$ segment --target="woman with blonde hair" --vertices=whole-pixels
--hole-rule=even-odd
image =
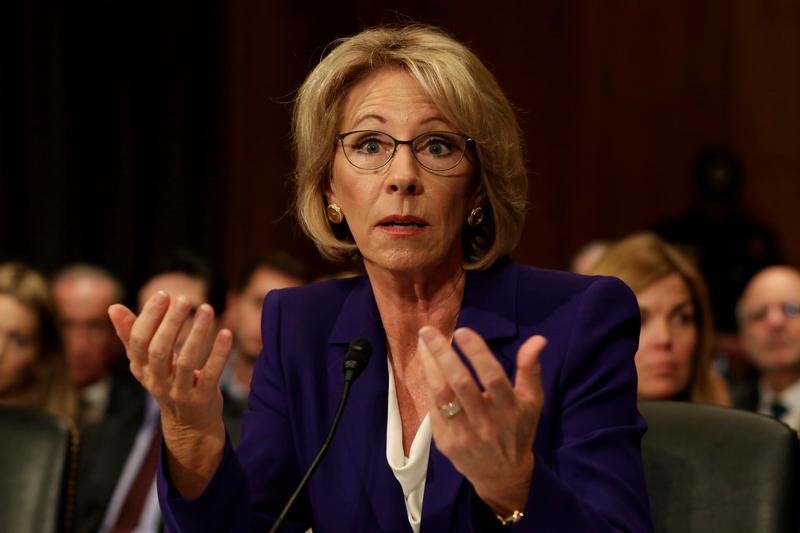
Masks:
[[[513,110],[491,73],[470,50],[436,27],[414,25],[372,28],[337,43],[300,87],[294,113],[296,208],[303,228],[326,257],[362,263],[366,275],[269,292],[262,313],[263,350],[256,363],[240,443],[234,452],[222,422],[218,380],[231,344],[230,332],[222,330],[209,350],[211,309],[205,304],[196,311],[189,339],[177,350],[177,333],[188,319],[189,307],[181,295],[155,294],[137,315],[120,305],[109,311],[131,361],[131,371],[159,402],[166,452],[159,471],[159,495],[167,531],[253,531],[274,528],[285,517],[285,531],[491,531],[514,525],[515,531],[649,531],[650,520],[639,446],[644,424],[636,409],[634,354],[638,312],[631,290],[613,278],[591,278],[519,265],[507,258],[519,239],[524,222],[527,182],[520,132]],[[285,505],[326,440],[330,445],[313,477],[288,510]],[[343,412],[336,408],[351,383],[353,367],[363,371]],[[324,438],[337,412],[341,414],[339,432],[330,440]],[[368,352],[364,339],[373,347],[370,363],[348,355]]]
[[[36,408],[53,414],[66,421],[71,421],[75,415],[76,397],[67,377],[67,369],[56,324],[53,305],[47,282],[41,274],[21,263],[0,263],[0,405],[12,405]]]
[[[695,265],[681,252],[652,233],[645,232],[632,235],[614,244],[593,268],[592,274],[618,277],[634,291],[640,307],[642,321],[639,345],[635,358],[638,377],[638,397],[645,400],[672,399],[730,406],[731,401],[726,385],[712,365],[713,325],[706,285]]]

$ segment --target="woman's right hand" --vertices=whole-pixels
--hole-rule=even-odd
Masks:
[[[173,484],[185,498],[197,497],[206,487],[221,460],[225,442],[225,429],[222,417],[222,398],[219,388],[219,381],[232,345],[232,335],[226,328],[214,335],[214,311],[208,304],[201,305],[196,312],[188,335],[178,348],[179,333],[189,319],[191,304],[184,296],[173,298],[160,290],[146,302],[138,316],[123,305],[112,305],[108,311],[117,333],[125,347],[132,373],[160,405],[163,436],[167,446],[170,473]]]

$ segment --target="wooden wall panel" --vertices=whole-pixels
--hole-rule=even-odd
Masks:
[[[787,257],[800,264],[800,237],[792,211],[800,195],[800,161],[796,147],[800,134],[800,3],[776,0],[762,2],[714,0],[655,3],[546,0],[492,5],[491,9],[475,9],[462,2],[401,2],[396,9],[417,19],[441,25],[469,44],[490,67],[520,112],[529,164],[531,209],[524,240],[515,256],[524,261],[551,267],[566,267],[573,251],[592,238],[618,238],[687,208],[691,193],[689,171],[692,155],[704,145],[730,145],[740,150],[747,169],[746,191],[749,208],[777,229]],[[232,2],[228,4],[227,138],[226,249],[233,270],[248,257],[271,247],[288,248],[321,265],[312,248],[296,235],[292,221],[279,218],[290,200],[285,180],[290,170],[288,96],[318,59],[323,46],[332,38],[350,33],[365,25],[393,20],[397,15],[374,11],[374,4],[356,0],[312,12],[272,2]]]
[[[741,147],[746,171],[745,192],[748,205],[776,230],[785,254],[792,264],[800,267],[800,224],[798,220],[798,206],[800,202],[800,3],[787,1],[756,2],[741,0],[736,3],[736,13],[732,20],[731,56],[734,67],[730,71],[728,88],[730,96],[728,111],[731,117],[731,132],[735,144]]]

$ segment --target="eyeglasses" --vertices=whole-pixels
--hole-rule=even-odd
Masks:
[[[385,133],[371,130],[359,130],[340,134],[335,137],[341,144],[345,156],[349,163],[362,170],[374,170],[382,167],[391,161],[395,154],[399,145],[408,144],[415,160],[423,167],[434,172],[443,172],[455,168],[463,159],[468,144],[475,141],[462,133],[434,131],[424,133],[410,140],[399,140]]]
[[[754,323],[763,321],[767,316],[770,309],[773,305],[777,305],[786,318],[792,318],[800,316],[800,302],[788,301],[770,305],[765,305],[752,310],[745,311],[743,318],[746,323]]]

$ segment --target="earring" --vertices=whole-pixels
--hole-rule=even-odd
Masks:
[[[330,203],[326,208],[326,215],[329,221],[334,224],[338,224],[342,222],[344,218],[341,208],[338,204],[334,203]]]
[[[476,206],[478,207],[473,208],[467,218],[467,224],[472,227],[478,226],[483,221],[484,217],[484,209],[480,206]]]

